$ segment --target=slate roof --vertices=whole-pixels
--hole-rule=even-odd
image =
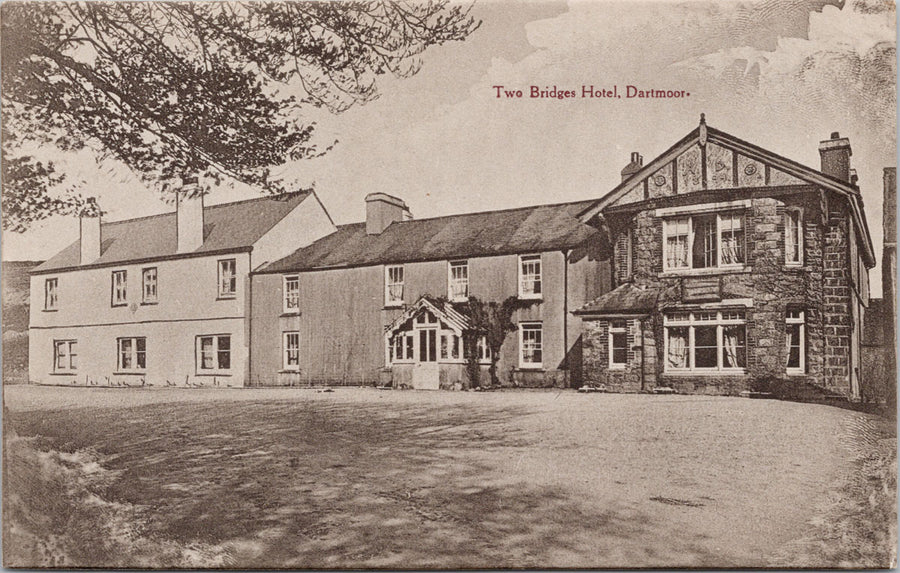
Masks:
[[[600,236],[599,232],[579,219],[578,214],[593,204],[595,200],[511,209],[396,222],[392,224],[379,235],[367,235],[365,222],[339,226],[337,231],[263,268],[260,273],[274,273],[447,259],[546,251],[576,247]]]
[[[656,310],[659,289],[653,288],[641,288],[631,283],[625,283],[593,300],[574,312],[578,314],[608,315],[619,314],[639,315],[648,314]]]
[[[204,207],[204,240],[202,245],[190,254],[234,251],[249,248],[260,238],[311,194],[307,190],[276,196],[269,196]],[[102,222],[101,233],[101,257],[85,267],[95,267],[141,260],[169,258],[185,254],[177,254],[176,217],[175,212],[114,222]],[[80,267],[80,243],[79,239],[30,272],[36,274]]]

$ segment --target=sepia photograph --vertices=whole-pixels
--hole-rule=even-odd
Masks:
[[[613,569],[888,569],[897,567],[897,12],[891,0],[477,0],[9,1],[0,4],[0,183],[2,187],[2,565],[14,569],[271,569],[294,570]]]

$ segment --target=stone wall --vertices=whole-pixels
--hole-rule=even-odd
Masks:
[[[788,379],[800,385],[810,383],[845,395],[849,394],[850,294],[846,276],[849,272],[848,247],[848,220],[845,201],[834,197],[827,209],[819,191],[810,188],[806,191],[769,197],[755,196],[745,214],[746,265],[744,269],[725,271],[704,277],[667,275],[662,272],[663,240],[662,219],[649,209],[636,213],[609,217],[610,227],[617,233],[631,225],[633,229],[633,280],[659,290],[659,313],[647,320],[643,340],[654,344],[644,357],[644,387],[670,386],[684,392],[733,394],[754,387],[755,380]],[[685,284],[698,280],[719,280],[719,300],[752,299],[752,307],[746,309],[747,329],[747,367],[745,375],[691,374],[668,374],[664,373],[662,309],[685,305],[683,295]],[[585,321],[585,382],[601,382],[612,388],[634,388],[640,372],[631,365],[623,372],[610,372],[607,366],[607,322],[595,319]],[[804,375],[787,375],[786,311],[793,308],[805,310],[806,370]],[[786,266],[784,213],[787,207],[800,207],[803,213],[803,266]]]

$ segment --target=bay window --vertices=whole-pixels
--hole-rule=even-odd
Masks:
[[[670,218],[663,221],[664,249],[663,259],[665,270],[712,268],[733,268],[742,266],[746,263],[744,216],[739,212],[712,213]]]
[[[671,313],[664,315],[665,367],[666,372],[693,371],[725,371],[742,372],[746,367],[746,324],[745,311],[702,311]]]

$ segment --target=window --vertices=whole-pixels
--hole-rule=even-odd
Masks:
[[[717,213],[672,218],[664,220],[664,270],[711,268],[731,268],[743,266],[745,262],[744,216],[739,213]]]
[[[283,332],[283,369],[288,370],[298,370],[300,363],[300,352],[299,348],[300,338],[299,332]]]
[[[286,276],[284,279],[284,311],[286,313],[299,311],[299,276]]]
[[[404,268],[398,265],[396,266],[387,266],[385,272],[385,306],[401,306],[403,303],[404,277]]]
[[[234,298],[236,295],[237,277],[236,272],[236,259],[225,259],[218,261],[218,294],[219,298]]]
[[[451,301],[463,301],[468,300],[468,265],[467,261],[455,261],[449,263],[448,290],[448,296]]]
[[[688,371],[742,371],[746,366],[746,320],[744,311],[698,311],[666,314],[664,318],[665,342],[665,368],[667,372]]]
[[[459,360],[462,356],[462,341],[460,336],[451,332],[446,332],[441,334],[440,356],[441,360]]]
[[[123,270],[112,272],[112,306],[124,306],[127,302],[127,271]]]
[[[492,355],[490,347],[488,344],[486,336],[482,336],[478,338],[476,345],[476,349],[477,355],[479,362],[490,363]]]
[[[58,297],[58,279],[56,278],[45,279],[45,287],[44,310],[57,310]]]
[[[391,340],[389,361],[393,363],[400,362],[410,362],[414,361],[414,336],[412,331],[398,332]]]
[[[519,366],[522,368],[538,368],[542,367],[542,325],[539,323],[522,323],[519,330],[520,336],[520,355]]]
[[[786,210],[784,215],[785,221],[785,262],[789,265],[803,265],[803,233],[802,214],[800,209],[793,208]]]
[[[117,372],[143,372],[146,368],[146,338],[142,337],[135,337],[133,338],[121,338],[117,339],[117,352],[118,356],[117,367]]]
[[[146,304],[152,304],[158,302],[157,293],[157,267],[150,267],[142,269],[142,302]]]
[[[54,372],[61,373],[74,372],[77,368],[77,340],[54,340]]]
[[[609,340],[608,344],[609,350],[609,364],[610,368],[624,368],[627,362],[627,354],[628,350],[627,337],[628,323],[624,320],[617,320],[609,322]]]
[[[541,259],[540,255],[519,256],[519,298],[542,298],[541,262]]]
[[[806,352],[805,329],[805,311],[796,309],[789,309],[786,313],[786,340],[787,362],[787,374],[805,374],[805,356]]]
[[[230,335],[205,335],[197,338],[197,356],[198,374],[216,374],[227,373],[231,368],[231,352]]]

